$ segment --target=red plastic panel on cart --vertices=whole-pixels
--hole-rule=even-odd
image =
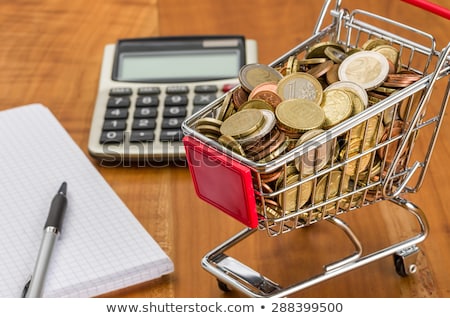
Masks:
[[[250,169],[212,148],[189,136],[185,136],[183,140],[189,167],[197,194],[200,198],[216,207],[251,228],[255,228],[258,223],[252,178]]]

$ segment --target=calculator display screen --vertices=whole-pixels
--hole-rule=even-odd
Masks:
[[[124,52],[119,55],[117,74],[118,81],[137,81],[160,82],[177,82],[190,81],[209,80],[231,78],[237,77],[241,64],[241,52],[237,49],[216,49],[210,50],[205,49],[198,51],[193,50],[183,51],[167,51],[145,52]]]

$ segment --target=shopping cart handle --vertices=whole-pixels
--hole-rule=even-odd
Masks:
[[[450,20],[450,10],[444,7],[428,1],[422,0],[401,0],[403,1],[416,6],[420,8],[438,15]]]

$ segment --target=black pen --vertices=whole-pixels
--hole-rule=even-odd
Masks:
[[[67,186],[66,182],[63,182],[51,203],[50,209],[47,220],[44,226],[44,231],[40,247],[32,276],[25,286],[22,293],[22,297],[30,298],[42,296],[43,287],[50,259],[54,248],[55,242],[61,231],[62,224],[67,204],[67,199],[66,195],[67,191]]]

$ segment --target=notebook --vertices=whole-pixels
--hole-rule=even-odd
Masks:
[[[48,108],[39,104],[33,104],[0,111],[0,297],[21,297],[23,287],[32,272],[39,248],[44,224],[48,215],[50,203],[62,182],[66,180],[68,203],[61,234],[56,243],[49,267],[42,297],[92,297],[157,278],[173,271],[173,264],[170,259],[124,204],[60,124]]]

